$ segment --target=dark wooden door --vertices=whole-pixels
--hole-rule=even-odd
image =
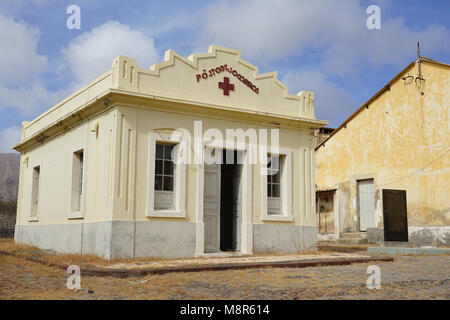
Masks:
[[[406,190],[398,190],[382,189],[383,205],[384,233],[384,241],[402,241],[407,242],[408,240],[407,205],[406,202]]]

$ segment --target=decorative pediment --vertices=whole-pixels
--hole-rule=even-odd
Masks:
[[[166,50],[163,62],[152,65],[149,70],[140,68],[134,59],[120,56],[114,59],[112,67],[112,79],[114,88],[181,100],[191,103],[197,102],[258,112],[310,119],[314,119],[314,92],[301,91],[296,95],[289,94],[286,86],[277,79],[277,72],[259,74],[257,67],[241,58],[241,51],[217,46],[210,46],[208,52],[204,54],[193,54],[186,58],[171,50]]]
[[[208,53],[190,55],[187,59],[171,50],[166,51],[163,62],[155,64],[149,69],[141,69],[133,58],[119,56],[113,60],[112,68],[69,96],[32,121],[23,125],[22,142],[15,146],[16,150],[22,151],[65,131],[111,105],[111,99],[129,99],[128,103],[152,106],[158,105],[158,108],[171,108],[178,111],[187,111],[188,106],[191,108],[189,112],[212,114],[213,110],[233,118],[238,117],[237,112],[247,112],[247,118],[258,122],[260,118],[270,118],[277,119],[274,123],[278,124],[284,120],[284,125],[298,128],[300,123],[306,127],[323,126],[327,122],[314,119],[314,92],[301,91],[296,95],[289,94],[286,86],[277,79],[277,72],[259,74],[257,67],[242,59],[240,51],[211,45]]]

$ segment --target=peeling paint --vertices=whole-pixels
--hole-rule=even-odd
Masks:
[[[357,191],[354,183],[355,177],[372,174],[375,182],[375,227],[383,228],[383,218],[381,189],[407,190],[408,226],[413,227],[433,226],[438,227],[450,226],[450,196],[449,192],[450,170],[450,139],[449,131],[450,81],[448,65],[424,61],[422,65],[422,73],[427,82],[418,87],[413,83],[408,83],[401,80],[402,74],[391,83],[391,90],[383,92],[352,118],[346,125],[332,135],[327,142],[316,150],[316,184],[325,187],[338,187],[340,232],[359,232]],[[418,73],[417,64],[413,64],[402,73],[414,75]],[[419,239],[428,239],[423,231]],[[446,243],[445,237],[439,243]]]

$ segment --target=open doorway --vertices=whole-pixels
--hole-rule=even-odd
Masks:
[[[209,165],[205,164],[204,169],[204,200],[205,252],[234,251],[240,251],[241,241],[242,185],[242,165],[238,163],[239,151],[231,150],[222,150],[222,164],[215,164]]]
[[[238,151],[229,150],[231,151],[223,150],[223,159],[226,159],[226,153],[228,152],[232,153],[233,160],[233,164],[228,164],[224,162],[221,166],[221,189],[220,212],[220,251],[240,251],[240,231],[241,195],[241,175],[242,165],[238,164],[237,162]]]

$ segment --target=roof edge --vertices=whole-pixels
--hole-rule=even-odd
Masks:
[[[315,148],[315,152],[316,151],[335,135],[339,131],[344,127],[363,110],[366,109],[366,106],[373,102],[377,98],[386,91],[390,89],[390,85],[401,77],[401,75],[419,61],[419,58],[410,63],[395,76],[381,89],[370,98],[364,103],[353,113],[339,126],[323,141]],[[421,62],[426,62],[433,63],[445,66],[450,68],[450,65],[446,63],[424,57],[420,57],[420,63]]]

